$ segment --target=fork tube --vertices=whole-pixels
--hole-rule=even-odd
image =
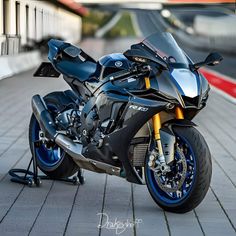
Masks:
[[[150,87],[150,81],[149,77],[145,77],[145,81],[146,89],[149,89]]]
[[[163,152],[160,138],[160,131],[159,131],[161,127],[161,123],[160,114],[158,113],[159,114],[155,114],[152,118],[153,123],[154,137],[157,143],[158,148],[160,156],[162,157],[163,156]],[[148,89],[152,86],[150,86],[150,81],[149,77],[145,77],[145,81],[146,89]]]
[[[159,152],[159,155],[162,156],[163,156],[163,152],[161,143],[160,134],[161,124],[160,114],[158,113],[159,114],[155,114],[152,118],[153,123],[154,135],[155,140],[156,140]]]
[[[158,114],[160,113],[156,114],[152,117],[153,125],[154,132],[154,136],[156,140],[160,139],[160,133],[159,131],[161,127],[161,123],[160,114]]]
[[[184,119],[184,116],[183,111],[180,107],[176,107],[175,110],[176,119]]]

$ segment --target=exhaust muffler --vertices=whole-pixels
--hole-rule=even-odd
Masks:
[[[54,141],[57,134],[56,127],[53,118],[52,118],[44,101],[41,97],[40,95],[34,95],[32,98],[31,103],[32,109],[34,114],[36,118],[39,123],[40,127],[44,133],[47,138],[53,141]]]
[[[41,97],[40,95],[33,95],[31,103],[33,112],[36,118],[39,123],[40,127],[44,133],[46,137],[47,138],[53,141],[72,157],[76,159],[77,160],[83,160],[87,159],[82,155],[83,146],[82,144],[74,143],[71,139],[64,135],[57,132],[55,123],[44,101]]]

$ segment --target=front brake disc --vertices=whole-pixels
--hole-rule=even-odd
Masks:
[[[177,165],[181,165],[182,167],[181,172],[176,173],[175,177],[170,180],[167,179],[169,178],[165,175],[167,174],[157,174],[155,171],[154,175],[157,183],[161,190],[165,191],[166,192],[175,192],[179,190],[182,186],[185,180],[187,171],[187,163],[184,155],[182,151],[177,146],[176,153],[179,157],[179,159],[176,164]],[[178,178],[179,179],[175,181],[176,178]],[[179,177],[180,175],[180,179]]]

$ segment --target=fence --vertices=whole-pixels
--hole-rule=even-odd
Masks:
[[[2,35],[4,36],[0,36],[0,56],[3,55],[11,55],[16,54],[20,52],[21,39],[20,36],[12,35]]]

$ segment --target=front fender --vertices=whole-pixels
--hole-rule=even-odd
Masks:
[[[186,119],[173,119],[164,123],[162,128],[160,130],[160,135],[162,147],[165,158],[167,164],[171,163],[174,159],[174,148],[176,140],[175,135],[172,129],[173,126],[187,126],[185,127],[197,126],[193,122]]]
[[[190,127],[194,126],[198,126],[195,123],[189,120],[185,119],[173,119],[169,120],[163,123],[162,125],[165,126],[169,127],[176,126],[188,126]]]

